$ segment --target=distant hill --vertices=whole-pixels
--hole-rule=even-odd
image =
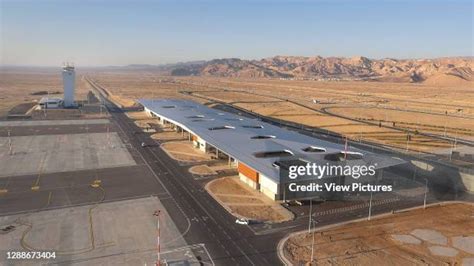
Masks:
[[[218,59],[188,63],[181,63],[177,65],[166,65],[170,75],[179,76],[192,76],[238,77],[253,78],[261,77],[270,78],[290,78],[331,79],[368,80],[398,82],[420,82],[449,84],[453,82],[459,84],[473,82],[473,78],[474,57],[455,57],[432,59],[371,59],[364,57],[354,57],[350,58],[338,57],[325,57],[276,56],[259,60],[244,60],[236,58]]]

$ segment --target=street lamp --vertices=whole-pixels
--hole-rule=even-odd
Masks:
[[[157,259],[156,266],[160,266],[161,261],[160,254],[160,219],[159,221],[160,210],[157,210],[152,214],[157,217]]]
[[[314,258],[314,252],[315,236],[315,231],[313,231],[312,238],[311,254],[311,258],[310,263],[311,264]],[[313,223],[315,223],[314,219],[313,221],[312,219]]]
[[[9,151],[9,155],[12,155],[13,153],[12,141],[11,136],[11,130],[8,130],[8,139]]]
[[[425,188],[424,201],[423,205],[424,207],[422,208],[426,209],[427,194],[428,192],[428,180],[427,178],[423,178],[425,179]]]
[[[372,204],[373,193],[371,190],[370,195],[369,208],[368,219],[370,222],[371,216],[372,210],[371,212]]]
[[[311,227],[311,221],[312,217],[311,219],[312,213],[312,199],[310,199],[310,205],[308,225],[308,233],[310,233]]]

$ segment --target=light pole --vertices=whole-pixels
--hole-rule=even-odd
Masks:
[[[407,154],[409,150],[410,133],[408,131],[407,135],[406,150]]]
[[[9,155],[12,155],[13,154],[12,151],[13,148],[12,147],[11,132],[12,131],[8,130],[8,135],[9,151]]]
[[[312,238],[312,242],[311,253],[311,257],[310,264],[311,264],[314,258],[314,251],[315,237],[315,233],[313,230]],[[314,221],[313,222],[314,224]]]
[[[157,217],[157,259],[156,266],[160,266],[161,261],[160,254],[160,220],[159,218],[160,210],[157,210],[152,214]]]
[[[427,194],[428,192],[428,179],[425,178],[425,188],[424,201],[423,205],[424,207],[422,208],[426,209]]]
[[[344,160],[348,159],[347,158],[348,144],[347,134],[345,137],[344,153]]]
[[[452,161],[452,157],[453,153],[454,142],[453,142],[450,148],[452,148],[450,150],[449,159],[450,163]]]
[[[370,197],[369,206],[368,219],[370,222],[371,218],[371,213],[372,211],[371,212],[372,205],[372,201],[373,193],[371,190]]]
[[[452,156],[455,149],[456,149],[457,133],[458,132],[455,132],[453,144],[451,147],[451,150],[449,159],[450,161],[452,160]]]
[[[107,126],[107,136],[106,134],[107,138],[107,145],[109,149],[111,145],[110,144],[110,133],[109,126]]]
[[[447,130],[448,116],[448,112],[446,109],[445,116],[446,114],[445,118],[444,133],[445,138],[447,135]]]
[[[308,233],[310,233],[311,227],[312,210],[312,199],[310,199],[310,207],[309,214],[308,229]]]
[[[413,179],[414,182],[416,178],[417,166],[414,166]]]

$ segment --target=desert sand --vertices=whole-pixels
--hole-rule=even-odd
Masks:
[[[449,204],[442,206],[438,206],[401,213],[369,221],[356,222],[324,230],[317,230],[314,235],[315,240],[313,265],[369,265],[376,261],[383,261],[383,265],[432,265],[461,264],[474,256],[474,221],[473,214],[474,208],[473,204]],[[312,233],[303,232],[290,238],[284,248],[285,256],[295,264],[309,262],[311,255]]]

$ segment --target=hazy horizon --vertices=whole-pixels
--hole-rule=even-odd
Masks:
[[[215,59],[230,59],[236,57],[228,57],[226,58],[217,58],[198,60],[185,61],[172,63],[160,63],[156,64],[144,63],[134,63],[119,65],[83,65],[73,64],[77,67],[86,68],[97,68],[120,67],[124,67],[136,65],[139,66],[139,65],[160,66],[189,63],[203,61],[209,61]],[[375,60],[385,59],[406,60],[432,60],[446,58],[469,58],[473,60],[474,56],[442,56],[444,57],[426,58],[396,58],[392,57],[376,58],[367,58]],[[21,67],[28,68],[28,67],[35,68],[62,68],[62,61],[58,64],[54,65],[32,65],[10,64],[0,64],[0,67],[9,67],[16,68],[14,67],[23,68]],[[238,58],[244,60],[259,60],[265,58],[254,58],[248,59]],[[344,57],[342,56],[324,56],[324,58],[333,57]],[[301,57],[315,57],[319,55],[306,56],[302,55]],[[274,55],[277,56],[292,56],[290,55]],[[351,57],[364,56],[362,55],[356,55]],[[344,58],[350,58],[349,56]]]
[[[444,57],[468,57],[473,55],[472,2],[461,0],[447,2],[422,0],[410,1],[307,1],[139,1],[132,2],[126,1],[72,1],[12,1],[0,0],[1,19],[0,66],[38,66],[55,67],[67,60],[84,67],[123,66],[133,64],[145,64],[156,65],[223,58],[258,59],[280,55],[297,56],[346,57],[363,56],[374,59],[386,58],[407,59],[428,59]]]

